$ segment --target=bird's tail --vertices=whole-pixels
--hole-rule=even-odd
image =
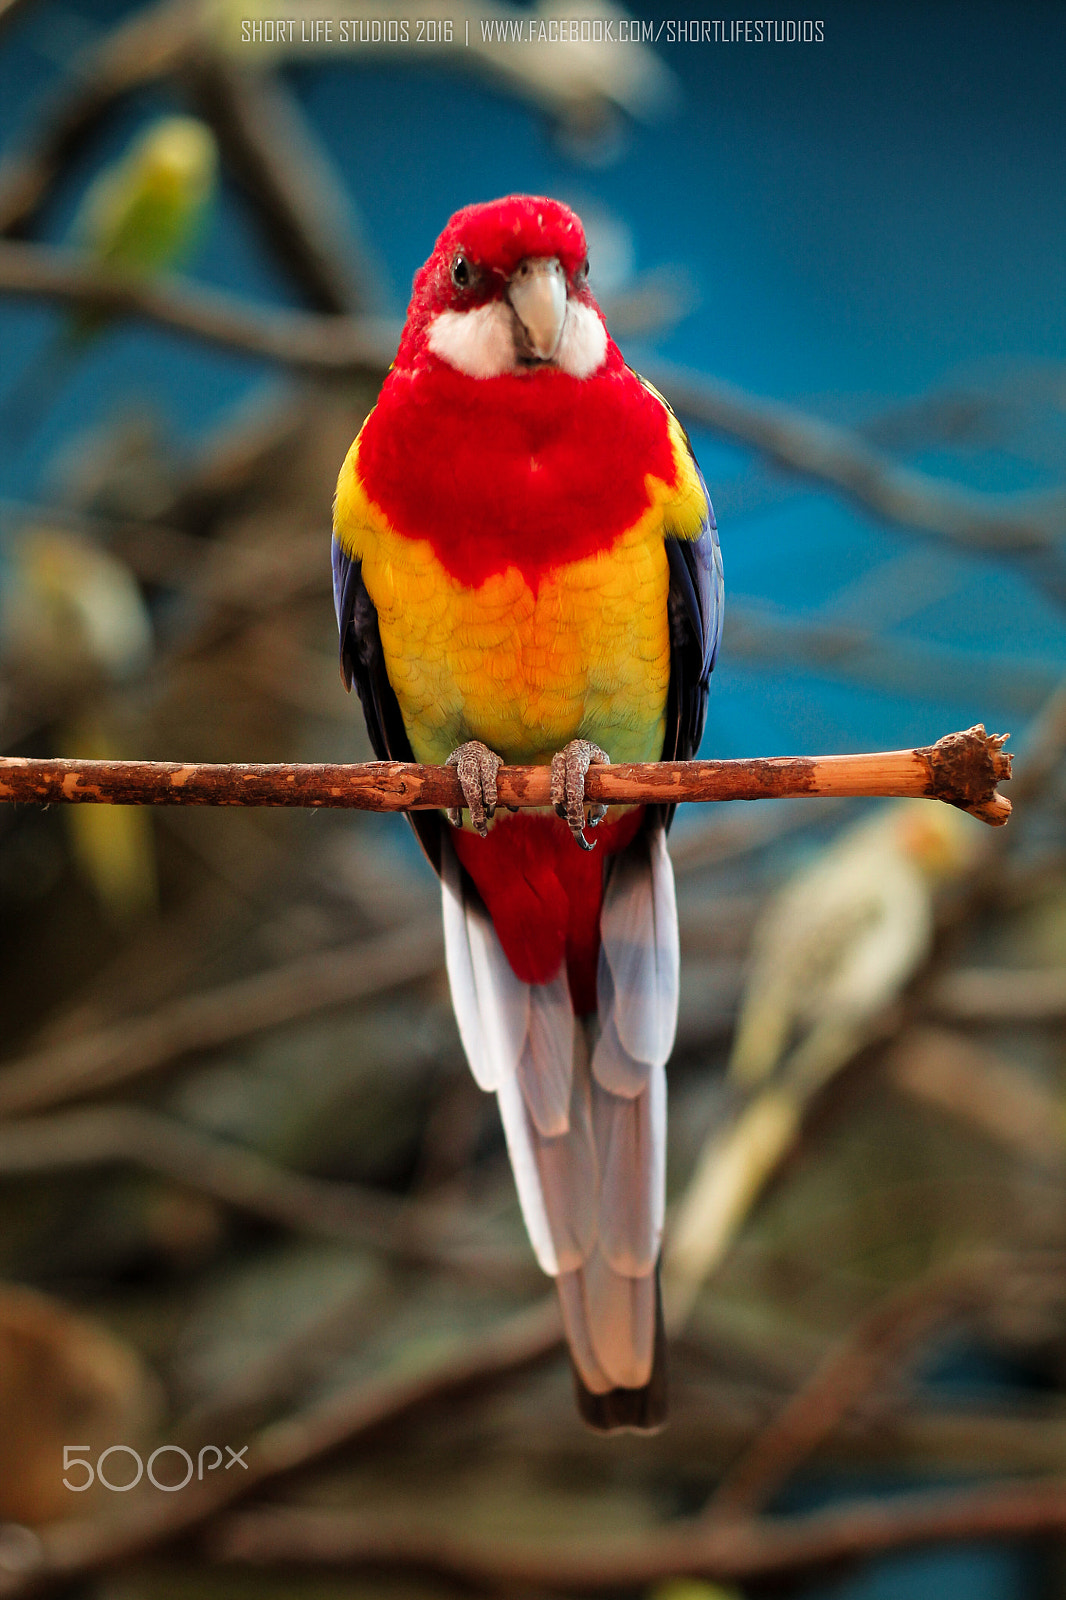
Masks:
[[[673,878],[661,827],[639,836],[609,864],[602,911],[596,1018],[574,1017],[565,965],[548,984],[527,984],[515,977],[476,890],[445,837],[441,856],[447,969],[460,1033],[476,1081],[496,1093],[525,1222],[540,1265],[557,1283],[582,1416],[595,1428],[650,1430],[664,1421],[666,1396],[658,1264],[664,1205],[666,1110],[665,1066],[676,1028],[679,960]]]

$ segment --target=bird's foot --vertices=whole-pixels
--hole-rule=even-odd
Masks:
[[[591,764],[610,764],[610,757],[599,747],[586,739],[575,739],[553,755],[551,767],[551,801],[558,815],[567,822],[575,840],[585,851],[595,847],[585,837],[584,827],[595,828],[606,815],[606,807],[601,804],[590,804],[586,821],[584,792],[586,775]]]
[[[488,830],[488,822],[494,815],[497,804],[496,776],[502,762],[500,757],[480,741],[472,740],[457,747],[447,759],[446,765],[455,767],[472,824],[481,837],[486,837]],[[462,817],[460,808],[450,808],[447,813],[450,822],[457,827],[461,826]]]

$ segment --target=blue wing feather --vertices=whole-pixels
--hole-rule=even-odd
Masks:
[[[663,759],[690,759],[697,754],[705,725],[710,677],[716,661],[722,629],[724,594],[723,569],[715,519],[704,479],[699,475],[707,503],[707,514],[698,537],[690,540],[666,539],[670,578],[671,675],[670,708]]]
[[[698,537],[680,540],[667,535],[665,541],[670,575],[669,604],[671,669],[663,759],[691,759],[697,754],[705,725],[710,677],[716,662],[723,622],[724,586],[721,552],[712,504],[687,433],[681,428],[682,437],[705,498],[706,512]],[[645,379],[639,381],[672,416],[676,415],[664,397]]]
[[[376,609],[363,581],[360,562],[346,553],[334,536],[332,547],[333,591],[338,624],[341,673],[349,691],[354,684],[361,702],[371,744],[378,759],[414,762],[414,756],[395,694],[389,682]],[[439,872],[440,852],[440,818],[433,812],[407,812],[407,816],[431,863]]]

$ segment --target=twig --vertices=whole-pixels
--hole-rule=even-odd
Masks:
[[[273,1506],[227,1517],[211,1540],[210,1551],[218,1560],[256,1565],[324,1565],[343,1569],[422,1570],[509,1595],[522,1590],[576,1591],[631,1590],[674,1575],[736,1581],[785,1574],[927,1544],[967,1540],[1032,1538],[1066,1531],[1066,1480],[1053,1479],[1041,1482],[1001,1482],[974,1489],[924,1492],[890,1499],[865,1500],[808,1515],[644,1531],[628,1538],[514,1542],[430,1529],[410,1520],[390,1527],[379,1517]]]
[[[369,273],[361,261],[351,230],[343,225],[349,208],[346,195],[294,98],[280,79],[260,71],[246,72],[213,55],[197,53],[188,65],[187,74],[197,103],[218,138],[225,168],[246,193],[270,245],[294,280],[302,286],[315,310],[333,315],[363,311],[374,297],[362,288]]]
[[[9,26],[27,5],[30,0],[0,0],[0,33]]]
[[[122,96],[174,70],[193,49],[199,26],[198,9],[184,0],[165,0],[141,9],[81,57],[71,76],[50,100],[26,148],[8,158],[0,169],[0,235],[14,236],[27,232],[46,202],[57,178]]]
[[[842,492],[888,522],[937,535],[954,544],[1035,556],[1054,555],[1066,535],[1066,490],[992,497],[902,467],[848,431],[784,405],[758,398],[700,374],[653,364],[646,372],[687,421],[711,427],[793,472]],[[74,254],[39,245],[5,244],[0,245],[0,293],[53,300],[145,318],[202,340],[309,371],[325,374],[360,374],[382,380],[394,354],[400,331],[397,323],[262,310],[237,299],[177,281],[157,287],[119,285]],[[4,231],[0,194],[0,232]]]
[[[182,280],[153,284],[122,281],[87,262],[80,252],[8,240],[0,244],[0,292],[82,306],[109,314],[124,314],[145,319],[207,343],[318,372],[364,375],[380,383],[395,353],[398,330],[393,322],[256,308],[244,300]]]
[[[754,1512],[767,1503],[797,1468],[836,1428],[857,1403],[887,1376],[919,1340],[983,1298],[1004,1264],[998,1259],[939,1271],[890,1295],[862,1317],[828,1353],[811,1379],[788,1400],[780,1412],[756,1437],[718,1485],[704,1515],[729,1521]]]
[[[1066,1155],[1066,1130],[1059,1101],[1024,1066],[1011,1064],[962,1034],[944,1028],[922,1026],[910,1029],[887,1053],[885,1067],[892,1084],[907,1095],[969,1124],[987,1138],[1043,1165],[1061,1162]]]
[[[1035,800],[1044,796],[1061,762],[1066,745],[1066,678],[1046,700],[1026,731],[1016,783],[1016,792],[1019,798]]]
[[[980,968],[954,970],[944,974],[932,988],[927,998],[930,1009],[938,1015],[965,1022],[980,1023],[1057,1021],[1066,1018],[1066,966],[1031,969]]]
[[[423,1266],[456,1268],[513,1280],[523,1267],[519,1258],[462,1244],[458,1237],[442,1238],[441,1221],[434,1207],[356,1185],[314,1178],[279,1167],[252,1150],[214,1137],[150,1110],[132,1106],[97,1107],[0,1125],[0,1178],[74,1170],[122,1161],[159,1174],[238,1209],[306,1235],[368,1247]]]
[[[136,1557],[198,1527],[252,1491],[313,1462],[377,1428],[447,1396],[487,1386],[497,1379],[533,1366],[556,1352],[562,1337],[555,1294],[468,1340],[421,1371],[406,1370],[360,1381],[259,1432],[247,1447],[245,1470],[228,1472],[190,1484],[180,1496],[144,1495],[108,1519],[56,1522],[41,1530],[36,1544],[23,1548],[23,1564],[17,1572],[5,1566],[0,1544],[0,1597],[38,1595]]]
[[[1011,758],[1001,749],[1008,735],[987,735],[979,724],[966,732],[946,735],[933,746],[872,754],[623,764],[590,768],[586,785],[587,799],[612,804],[667,804],[818,795],[927,797],[955,804],[995,826],[1008,821],[1011,803],[996,791],[997,782],[1009,778]],[[0,757],[0,801],[42,804],[62,802],[358,808],[375,811],[423,810],[462,806],[464,800],[454,768],[389,762],[342,766],[330,764],[233,765]],[[542,809],[550,804],[550,769],[545,766],[502,766],[496,778],[500,805]]]
[[[832,616],[797,617],[750,597],[730,594],[726,612],[723,650],[731,662],[750,661],[764,671],[775,663],[799,663],[817,674],[868,686],[879,692],[925,699],[950,699],[966,703],[986,678],[988,655],[851,623]],[[1061,677],[1062,661],[1051,657],[1009,655],[997,655],[994,679],[986,685],[999,709],[1028,718],[1041,708]]]
[[[435,973],[442,963],[441,935],[436,923],[427,921],[337,950],[320,951],[246,978],[198,994],[184,995],[143,1016],[127,1019],[93,1033],[40,1049],[5,1066],[0,1074],[0,1117],[41,1110],[74,1097],[111,1088],[156,1069],[183,1053],[214,1048],[246,1035],[303,1018],[329,1006],[355,1001]]]
[[[934,533],[959,544],[995,550],[1036,552],[1052,550],[1066,534],[1066,492],[1062,489],[1029,495],[993,496],[979,494],[903,467],[841,427],[779,403],[758,399],[721,381],[665,364],[655,364],[645,372],[688,420],[702,423],[742,444],[753,445],[777,464],[822,483],[833,485],[890,522]]]

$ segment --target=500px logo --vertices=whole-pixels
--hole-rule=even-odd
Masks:
[[[155,1488],[165,1492],[175,1492],[186,1487],[194,1478],[201,1481],[206,1473],[223,1467],[223,1450],[216,1445],[206,1445],[199,1450],[195,1461],[188,1451],[177,1445],[165,1444],[156,1448],[145,1463],[138,1451],[127,1445],[115,1444],[102,1451],[93,1465],[89,1446],[64,1445],[63,1467],[66,1473],[79,1469],[85,1476],[79,1481],[72,1481],[67,1475],[62,1478],[63,1486],[74,1492],[85,1492],[96,1482],[112,1492],[127,1492],[139,1484],[146,1471],[148,1480]],[[180,1482],[161,1481],[154,1470],[158,1460],[169,1455],[181,1457],[186,1472]],[[127,1482],[116,1482],[105,1473],[105,1463],[117,1454],[131,1457],[135,1473]],[[236,1465],[247,1471],[249,1466],[243,1458],[249,1448],[247,1444],[237,1451],[228,1446],[223,1447],[230,1459],[225,1462],[223,1470],[228,1471]]]

